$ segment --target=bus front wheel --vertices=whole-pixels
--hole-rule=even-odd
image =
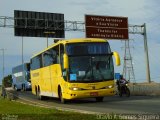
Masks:
[[[103,102],[104,97],[96,97],[96,101],[99,102]]]
[[[60,87],[58,91],[60,102],[61,100],[61,103],[65,104],[66,102],[67,101],[63,98],[63,94],[61,89]]]

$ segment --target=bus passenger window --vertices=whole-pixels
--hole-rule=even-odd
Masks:
[[[52,49],[51,49],[47,51],[43,54],[43,61],[44,67],[47,66],[54,64],[58,63],[57,62],[57,54],[56,50]]]
[[[43,63],[44,67],[47,66],[51,65],[53,61],[52,62],[52,58],[50,54],[46,53],[44,53],[43,58]]]
[[[57,54],[55,50],[52,50],[53,63],[53,64],[57,64]]]
[[[55,62],[53,63],[58,64],[60,63],[59,54],[59,46],[55,46],[57,47],[54,47],[53,52],[54,50],[54,57],[55,55],[54,59],[55,57]]]
[[[31,69],[33,70],[41,68],[41,56],[39,56],[41,55],[37,56],[33,58],[32,57],[31,64]]]

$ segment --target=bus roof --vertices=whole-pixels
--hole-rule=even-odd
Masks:
[[[36,54],[31,57],[32,58],[38,55],[51,48],[59,44],[65,44],[70,43],[74,43],[87,42],[108,42],[108,41],[104,39],[94,38],[76,38],[74,39],[60,40],[56,43],[54,43],[47,48]]]

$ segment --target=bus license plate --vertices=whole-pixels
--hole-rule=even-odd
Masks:
[[[91,91],[90,96],[98,96],[98,92],[92,92]]]

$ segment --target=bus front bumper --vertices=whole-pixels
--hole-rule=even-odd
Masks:
[[[85,98],[99,97],[108,96],[114,96],[115,94],[115,89],[113,88],[109,88],[111,89],[105,89],[91,90],[69,90],[67,94],[67,92],[65,93],[63,93],[64,100],[65,99],[70,99]]]

